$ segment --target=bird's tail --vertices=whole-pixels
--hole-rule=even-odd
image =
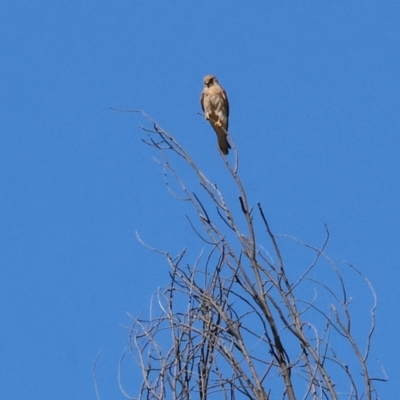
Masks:
[[[227,135],[224,129],[218,127],[214,127],[218,138],[218,144],[221,151],[224,155],[227,155],[229,153],[229,149],[231,149],[231,147],[227,139]]]

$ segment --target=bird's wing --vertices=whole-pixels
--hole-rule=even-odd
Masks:
[[[227,115],[225,116],[229,117],[229,103],[227,95],[225,90],[221,87],[222,91],[222,96],[225,103]]]
[[[204,105],[204,100],[205,94],[204,89],[201,94],[200,101],[201,107],[204,113],[205,110]]]

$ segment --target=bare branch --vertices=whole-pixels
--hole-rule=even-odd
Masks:
[[[176,199],[190,205],[198,219],[187,216],[191,229],[205,247],[195,261],[184,265],[186,248],[173,258],[168,252],[146,245],[137,234],[138,240],[148,248],[164,257],[170,267],[170,283],[153,297],[149,320],[134,318],[126,351],[130,353],[142,372],[142,381],[137,399],[234,399],[238,397],[257,400],[281,399],[338,399],[344,396],[350,399],[378,398],[373,382],[387,379],[383,370],[383,378],[371,377],[368,364],[371,353],[371,342],[375,328],[376,296],[371,284],[358,269],[347,263],[338,264],[325,254],[329,238],[328,228],[321,246],[316,247],[286,235],[274,235],[261,204],[257,203],[259,214],[253,216],[253,209],[238,173],[239,157],[234,141],[229,137],[235,158],[234,167],[221,152],[221,157],[231,179],[232,191],[239,199],[241,212],[234,214],[227,199],[216,184],[204,174],[188,153],[171,134],[162,129],[151,117],[139,110],[115,110],[142,114],[152,128],[142,128],[148,137],[145,143],[157,152],[164,172],[167,189]],[[371,326],[365,337],[366,343],[364,351],[354,338],[352,326],[354,319],[350,311],[351,294],[342,274],[343,268],[354,271],[371,292],[373,300],[370,312]],[[311,262],[294,270],[290,264],[290,253],[283,256],[280,240],[289,240],[293,246],[311,254]],[[181,160],[196,178],[196,191],[184,181],[176,166],[175,159]],[[260,221],[266,232],[267,243],[261,243],[254,219]],[[172,190],[171,181],[177,185],[178,190]]]

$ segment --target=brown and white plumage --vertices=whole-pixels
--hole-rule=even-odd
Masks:
[[[228,126],[229,122],[229,102],[225,90],[220,85],[216,77],[212,75],[207,75],[203,80],[205,86],[201,94],[201,99],[200,99],[202,110],[204,111],[206,120],[208,120],[216,133],[218,138],[218,143],[222,153],[227,155],[231,147],[227,139]]]

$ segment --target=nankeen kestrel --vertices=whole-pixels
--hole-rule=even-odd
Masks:
[[[201,94],[201,106],[205,114],[205,117],[210,123],[217,135],[219,148],[224,155],[227,155],[231,147],[227,139],[228,126],[229,108],[228,98],[224,89],[220,85],[216,77],[212,75],[207,75],[203,80],[205,86]]]

